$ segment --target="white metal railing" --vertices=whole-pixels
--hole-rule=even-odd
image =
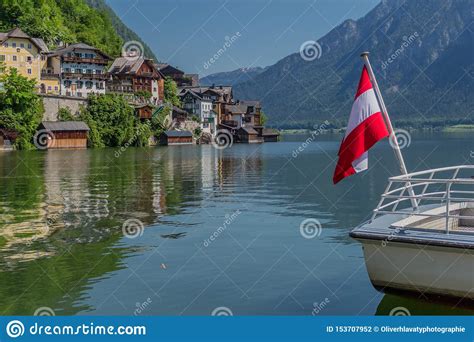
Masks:
[[[462,219],[474,227],[474,165],[462,165],[421,171],[389,178],[389,183],[373,213],[372,220],[383,214],[394,214],[408,217],[399,222],[405,223],[404,229],[417,229],[412,225],[420,220],[431,218],[436,219],[445,218],[444,231],[449,234],[454,222],[458,226]],[[439,206],[425,207],[430,204],[439,204]],[[473,210],[461,210],[473,208]],[[442,212],[438,208],[443,208]]]

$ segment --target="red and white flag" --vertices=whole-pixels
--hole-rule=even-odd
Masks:
[[[334,184],[351,175],[368,169],[368,155],[367,151],[376,143],[380,140],[389,136],[389,134],[376,98],[374,90],[367,71],[366,67],[364,66],[351,112],[347,129],[338,153],[339,159],[334,173],[333,180]]]

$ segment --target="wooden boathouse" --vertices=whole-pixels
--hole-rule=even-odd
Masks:
[[[170,131],[165,131],[160,137],[160,144],[163,145],[184,145],[193,144],[193,136],[191,132],[187,131],[180,131],[172,130]]]
[[[78,148],[87,148],[87,136],[90,129],[86,123],[81,121],[70,121],[58,122],[44,121],[38,126],[38,131],[48,136],[46,149],[55,149]]]

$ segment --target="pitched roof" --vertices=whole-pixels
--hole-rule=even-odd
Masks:
[[[24,38],[28,39],[31,37],[28,35],[19,28],[17,27],[7,32],[7,36],[10,38]]]
[[[60,121],[56,122],[50,121],[44,121],[39,125],[45,128],[44,129],[48,130],[52,132],[59,131],[88,131],[90,130],[88,126],[85,122],[81,121]]]
[[[165,131],[164,134],[169,137],[192,137],[192,133],[188,131],[178,131],[175,130],[171,131]]]
[[[15,28],[5,33],[0,33],[0,42],[2,42],[9,39],[10,38],[21,38],[30,40],[41,52],[48,52],[48,50],[47,46],[43,40],[44,39],[38,38],[33,38],[28,35],[19,28]]]
[[[280,134],[279,132],[270,128],[263,128],[262,133],[263,136],[279,136]]]
[[[39,47],[42,52],[49,52],[49,50],[46,44],[43,39],[39,38],[31,38],[32,41]]]
[[[104,53],[100,50],[99,49],[84,43],[74,43],[76,44],[67,45],[69,46],[59,48],[51,52],[50,56],[60,56],[70,52],[72,52],[78,49],[83,50],[91,50],[96,52],[100,54],[104,57],[108,59],[111,59],[108,55]]]
[[[258,135],[258,133],[254,128],[250,127],[246,127],[242,126],[243,127],[239,128],[243,130],[248,134]]]
[[[247,113],[247,107],[246,105],[236,104],[234,105],[226,105],[226,110],[234,114],[243,114]]]
[[[157,69],[155,64],[153,63],[151,59],[146,59],[143,57],[133,58],[121,57],[117,57],[109,69],[109,73],[116,74],[136,74],[140,68],[144,63],[148,63],[160,76],[164,78],[163,74]]]

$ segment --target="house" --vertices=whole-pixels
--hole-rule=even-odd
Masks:
[[[213,105],[212,110],[215,114],[215,118],[216,126],[224,119],[223,115],[225,111],[225,106],[234,103],[233,98],[233,91],[231,86],[217,86],[213,85],[209,87],[199,86],[195,87],[191,86],[180,87],[180,95],[182,96],[188,89],[196,93],[201,94],[211,99]]]
[[[256,127],[261,127],[261,106],[259,101],[255,101],[239,100],[237,104],[246,108],[244,118],[244,123],[245,125],[249,125],[255,128]]]
[[[90,129],[86,123],[81,121],[70,121],[58,122],[44,121],[38,126],[38,131],[46,132],[48,136],[48,140],[46,148],[50,149],[71,148],[87,148],[87,136]]]
[[[106,90],[105,83],[107,79],[106,67],[110,59],[107,55],[96,48],[83,43],[79,43],[61,47],[47,55],[48,60],[42,71],[43,79],[49,75],[59,79],[60,88],[59,93],[64,96],[87,97],[90,93],[104,94]]]
[[[19,28],[15,28],[5,33],[0,32],[0,62],[4,64],[7,68],[16,68],[22,76],[39,81],[41,77],[41,71],[43,63],[46,61],[46,53],[48,52],[48,48],[42,39],[31,37]]]
[[[237,142],[246,143],[259,143],[264,142],[262,138],[258,136],[258,133],[254,128],[250,127],[240,127],[236,132],[236,134]]]
[[[150,92],[152,103],[157,104],[163,101],[164,97],[164,76],[156,67],[152,60],[141,57],[128,57],[120,57],[115,59],[108,72],[111,77],[107,83],[107,92],[112,92],[126,94],[133,94],[145,91]]]
[[[171,131],[165,131],[160,137],[160,144],[163,145],[184,145],[193,144],[193,136],[191,132],[187,131],[177,131],[173,130]]]
[[[189,86],[193,86],[197,85],[198,81],[198,76],[194,74],[187,75],[181,70],[168,64],[159,63],[155,65],[161,73],[166,77],[169,77],[175,81],[178,87]]]
[[[151,119],[154,111],[155,109],[155,107],[149,104],[142,104],[134,107],[138,118],[142,120],[147,119]]]
[[[180,96],[183,107],[188,113],[195,116],[199,118],[200,126],[203,132],[214,134],[216,130],[216,116],[213,110],[213,104],[211,99],[209,95],[197,92],[190,89],[186,89]]]
[[[262,137],[264,142],[278,142],[279,138],[280,135],[278,131],[268,128],[262,128],[261,132],[259,132],[259,136],[261,136]]]
[[[0,150],[9,150],[13,148],[12,146],[18,136],[17,132],[10,130],[2,128],[0,128]]]

